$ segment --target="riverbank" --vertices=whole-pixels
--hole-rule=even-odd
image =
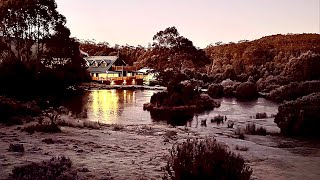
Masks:
[[[29,134],[20,131],[21,126],[7,127],[0,125],[0,177],[5,179],[12,170],[14,166],[27,164],[31,162],[37,162],[61,155],[65,155],[73,161],[73,165],[82,179],[129,179],[161,179],[163,172],[161,169],[166,163],[166,156],[173,144],[186,140],[188,138],[197,138],[214,137],[221,143],[227,144],[232,151],[244,157],[244,158],[254,170],[253,175],[256,179],[319,179],[320,155],[318,143],[281,138],[276,136],[261,136],[247,135],[245,140],[234,138],[234,130],[227,128],[208,128],[203,132],[195,132],[192,128],[178,127],[175,128],[158,125],[128,125],[124,126],[116,125],[111,125],[103,126],[97,130],[82,129],[78,128],[62,127],[62,133],[54,134],[37,133]],[[11,143],[19,143],[24,145],[25,149],[25,153],[19,153],[9,152],[8,148]],[[43,139],[52,139],[52,143],[46,144]],[[88,170],[83,172],[84,167]]]

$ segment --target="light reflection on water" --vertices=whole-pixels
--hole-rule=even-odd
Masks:
[[[86,95],[89,96],[84,104],[84,109],[87,109],[87,119],[92,121],[96,121],[108,124],[151,124],[151,119],[149,113],[143,111],[143,103],[149,101],[153,93],[153,91],[144,92],[140,91],[122,90],[95,90],[91,91],[88,91]]]
[[[86,113],[85,118],[91,121],[95,121],[110,124],[150,124],[157,123],[166,124],[166,121],[157,121],[153,120],[149,112],[143,110],[143,104],[149,102],[152,95],[158,91],[148,90],[141,91],[121,90],[91,90],[81,97],[83,103],[79,103],[79,99],[71,106],[79,111],[75,113]],[[184,122],[185,125],[195,127],[199,126],[197,120],[208,119],[207,125],[212,126],[218,126],[210,123],[210,119],[217,115],[227,116],[229,120],[237,121],[240,123],[244,123],[253,120],[249,118],[259,112],[265,112],[269,115],[277,113],[278,105],[262,98],[254,101],[246,102],[239,102],[233,98],[225,98],[221,99],[221,107],[217,108],[213,111],[195,117],[188,122]],[[256,120],[256,123],[268,126],[275,126],[272,118],[264,120]]]

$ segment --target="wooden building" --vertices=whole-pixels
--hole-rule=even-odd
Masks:
[[[126,63],[118,58],[118,56],[90,56],[88,57],[84,57],[85,60],[92,79],[92,80],[101,82],[106,84],[113,85],[142,85],[143,83],[143,75],[139,75],[136,70],[135,67],[127,65]]]

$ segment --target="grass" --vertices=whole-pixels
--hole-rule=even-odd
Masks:
[[[62,117],[58,119],[57,119],[56,123],[60,126],[63,126],[77,128],[82,128],[95,129],[99,129],[101,128],[101,124],[98,122],[89,121],[83,120],[78,120],[68,117]]]
[[[21,166],[15,167],[14,168],[10,174],[8,179],[13,180],[30,180],[45,179],[56,180],[60,180],[64,179],[65,180],[78,179],[77,173],[72,171],[71,172],[72,162],[69,158],[63,156],[61,157],[55,158],[55,157],[47,161],[45,161],[38,163],[33,163]]]
[[[224,146],[218,143],[217,143],[215,139],[210,139],[200,140],[194,139],[192,140],[188,139],[187,141],[173,146],[170,151],[170,155],[168,159],[167,164],[164,168],[164,175],[163,179],[181,180],[184,179],[188,180],[195,179],[218,179],[249,180],[253,171],[245,162],[242,157],[231,152]]]
[[[60,133],[62,132],[59,126],[55,123],[46,124],[42,124],[36,123],[38,124],[31,124],[24,127],[23,130],[31,134],[35,133],[35,132],[52,133]]]

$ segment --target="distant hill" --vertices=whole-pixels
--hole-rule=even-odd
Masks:
[[[281,75],[283,77],[288,78],[287,81],[301,81],[319,79],[320,77],[320,73],[316,73],[320,68],[320,34],[291,34],[289,35],[275,35],[264,37],[260,39],[252,41],[242,41],[238,43],[232,43],[214,46],[210,45],[204,50],[211,60],[211,64],[206,67],[208,75],[215,76],[216,79],[221,80],[230,78],[231,80],[246,81],[250,78],[250,80],[255,82],[261,79],[265,79]]]

